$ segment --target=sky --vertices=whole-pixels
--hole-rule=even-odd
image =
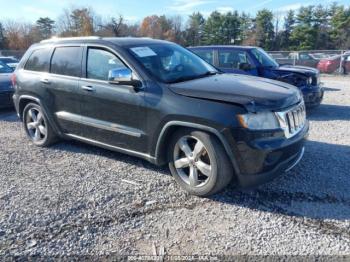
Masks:
[[[198,11],[207,16],[213,11],[225,12],[234,10],[243,11],[254,15],[260,9],[267,8],[273,11],[282,13],[290,9],[297,9],[303,5],[313,5],[320,4],[327,5],[335,1],[333,0],[262,0],[258,1],[254,0],[98,0],[74,0],[15,0],[14,2],[7,0],[0,0],[0,20],[18,20],[30,22],[36,21],[40,17],[44,17],[48,16],[55,20],[62,12],[63,8],[88,6],[93,8],[97,14],[103,17],[109,17],[116,16],[120,14],[124,16],[129,23],[133,23],[141,21],[143,17],[154,14],[159,15],[181,15],[185,17],[194,12]],[[349,0],[338,0],[337,3],[345,5],[349,5]]]

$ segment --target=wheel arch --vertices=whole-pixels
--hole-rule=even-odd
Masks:
[[[45,106],[38,97],[33,96],[29,95],[21,95],[18,100],[18,113],[21,120],[23,121],[23,111],[27,104],[32,103],[38,104],[44,110],[43,114],[44,113],[47,119],[54,130],[57,134],[61,134],[61,133],[58,127],[55,122],[48,114],[49,112]]]
[[[231,162],[237,176],[240,173],[236,159],[227,141],[223,135],[219,131],[212,127],[200,124],[188,122],[178,121],[171,121],[164,125],[159,135],[156,146],[155,153],[155,157],[158,165],[163,165],[167,163],[166,155],[167,145],[166,141],[170,138],[173,133],[182,128],[191,128],[211,133],[216,137],[223,146]]]
[[[41,106],[40,100],[38,98],[31,96],[25,95],[23,95],[19,97],[18,108],[18,112],[21,119],[22,121],[23,119],[23,113],[24,109],[28,103],[35,103],[40,105]]]

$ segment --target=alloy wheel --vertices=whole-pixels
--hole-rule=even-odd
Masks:
[[[212,175],[212,167],[210,158],[207,150],[202,141],[195,137],[191,136],[184,136],[179,139],[174,148],[174,165],[179,176],[184,182],[192,187],[199,187],[204,186]]]
[[[36,142],[40,142],[46,139],[47,135],[47,126],[45,122],[45,120],[42,113],[39,109],[35,108],[31,108],[27,111],[26,118],[26,127],[29,135],[32,140]]]

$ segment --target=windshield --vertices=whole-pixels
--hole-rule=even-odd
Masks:
[[[160,81],[166,83],[175,83],[199,78],[218,73],[218,71],[212,66],[191,52],[177,45],[171,44],[151,44],[139,46],[129,48],[129,52],[136,58],[151,75]]]
[[[279,65],[275,60],[262,49],[260,48],[255,48],[251,50],[253,51],[252,52],[255,57],[260,63],[263,67],[278,67]]]

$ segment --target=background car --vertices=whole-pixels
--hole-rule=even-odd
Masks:
[[[13,71],[13,69],[0,61],[0,108],[5,108],[14,106],[13,105],[12,96],[14,92],[14,90],[12,86],[11,78]]]
[[[291,53],[289,56],[289,57],[292,61],[294,60],[296,61],[291,64],[305,66],[316,68],[320,60],[321,59],[316,56],[315,55],[304,52],[299,52],[297,53]]]
[[[224,72],[229,73],[252,75],[277,80],[291,84],[299,88],[302,92],[304,97],[305,103],[308,107],[313,107],[319,105],[323,98],[324,91],[320,84],[319,70],[309,67],[286,65],[280,65],[262,49],[257,47],[243,46],[202,46],[200,47],[190,47],[189,49]]]
[[[350,53],[341,56],[341,55],[334,56],[326,59],[322,59],[319,63],[317,67],[320,72],[325,73],[333,73],[338,71],[339,73],[343,74],[347,74],[350,70]]]
[[[0,57],[0,61],[10,67],[11,67],[14,71],[19,62],[15,57]]]

